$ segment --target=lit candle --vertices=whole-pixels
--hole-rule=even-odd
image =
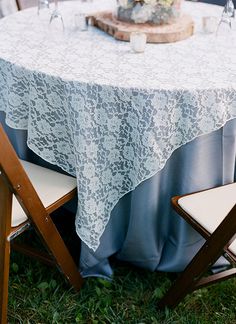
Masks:
[[[144,52],[146,44],[147,38],[146,34],[142,32],[131,32],[130,37],[130,43],[131,47],[134,52],[140,53]]]
[[[206,17],[202,17],[202,27],[204,32],[207,33],[212,33],[216,32],[217,27],[218,23],[218,19],[217,17],[209,16],[204,16]]]
[[[88,21],[86,15],[83,13],[78,13],[80,14],[75,14],[75,25],[78,30],[83,31],[87,30],[88,28]]]

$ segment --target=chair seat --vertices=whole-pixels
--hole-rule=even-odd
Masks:
[[[182,197],[178,200],[178,203],[184,211],[188,213],[192,218],[210,233],[214,233],[213,232],[227,215],[236,203],[236,182],[231,184],[227,185],[196,193],[192,194]],[[229,247],[229,249],[236,257],[236,240],[234,240]]]
[[[27,174],[40,198],[43,204],[46,208],[72,190],[76,187],[76,179],[70,176],[65,175],[49,169],[21,160],[21,162]],[[27,220],[27,216],[18,202],[15,196],[13,196],[12,217],[12,227],[15,227],[21,224]]]

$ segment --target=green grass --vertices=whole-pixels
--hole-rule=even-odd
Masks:
[[[51,268],[13,251],[11,259],[9,294],[8,320],[10,324],[101,324],[113,323],[118,324],[208,324],[236,324],[236,279],[231,279],[194,292],[186,297],[180,305],[173,310],[157,311],[156,306],[157,302],[170,285],[173,275],[162,273],[154,273],[133,267],[128,264],[123,264],[113,261],[114,267],[114,279],[110,282],[96,278],[88,278],[84,280],[84,284],[79,294],[70,288],[64,278],[56,268]],[[74,231],[74,215],[67,215],[67,223],[63,222],[65,214],[57,212],[53,217],[54,221],[76,260],[78,262],[79,241]],[[18,240],[28,241],[38,248],[43,248],[33,231],[29,231]]]
[[[109,323],[147,324],[152,323],[171,324],[180,323],[187,324],[208,323],[231,324],[236,323],[236,280],[232,279],[216,285],[196,291],[187,297],[175,310],[157,311],[156,303],[170,283],[168,275],[161,273],[153,273],[126,265],[116,264],[114,270],[114,280],[110,282],[95,278],[86,279],[80,293],[76,293],[69,287],[57,269],[50,268],[28,258],[22,256],[17,253],[13,253],[11,263],[8,317],[9,323],[25,323],[29,324],[64,323],[98,324]]]

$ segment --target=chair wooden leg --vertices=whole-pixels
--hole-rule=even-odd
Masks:
[[[56,266],[55,262],[46,252],[37,250],[38,249],[33,248],[30,246],[23,243],[13,243],[15,242],[11,243],[11,249],[27,256],[35,259],[49,266],[53,266],[54,267]]]
[[[20,0],[16,0],[16,5],[18,10],[21,10],[21,7],[19,1]]]
[[[194,284],[193,278],[191,277],[193,274],[192,268],[188,270],[185,270],[183,274],[181,274],[179,278],[175,281],[171,287],[167,292],[163,298],[158,302],[157,307],[159,309],[164,309],[165,307],[172,308],[176,307],[185,296],[193,290],[192,288]],[[186,280],[186,276],[187,278],[189,280]]]
[[[212,283],[214,278],[210,278],[202,280],[200,279],[203,275],[216,261],[222,254],[225,247],[231,242],[235,235],[236,227],[235,219],[236,211],[236,206],[235,204],[229,213],[213,233],[209,236],[204,244],[180,276],[169,290],[166,295],[162,298],[158,304],[158,308],[163,308],[166,306],[173,308],[190,292],[208,284]],[[229,272],[225,274],[227,275],[218,276],[214,279],[220,280],[227,277],[231,277],[234,273]]]
[[[10,262],[10,243],[8,239],[8,233],[10,232],[11,220],[12,198],[12,194],[9,189],[5,184],[1,172],[0,173],[0,324],[7,324],[7,316],[8,294],[9,268]]]
[[[36,229],[41,237],[47,249],[50,254],[55,260],[57,265],[58,265],[59,269],[65,276],[70,283],[75,289],[75,290],[79,291],[83,283],[83,279],[80,274],[78,269],[62,238],[52,220],[50,216],[48,216],[47,221],[45,219],[41,219],[41,221],[46,223],[37,222],[37,220],[35,224],[37,224]]]
[[[5,240],[6,241],[0,239],[0,323],[2,324],[6,324],[7,322],[7,315],[8,295],[8,288],[9,274],[10,254],[10,243]]]
[[[180,301],[184,299],[186,295],[196,289],[197,289],[197,284],[201,278],[204,273],[208,270],[211,265],[213,265],[218,258],[221,254],[222,250],[220,248],[216,249],[207,241],[202,247],[189,264],[173,284],[166,294],[159,302],[157,306],[160,310],[166,307],[171,308],[176,307],[180,302]]]

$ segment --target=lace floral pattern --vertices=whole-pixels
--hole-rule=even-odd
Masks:
[[[185,3],[185,9],[194,12],[196,24],[195,35],[187,40],[172,44],[148,44],[144,54],[134,54],[130,51],[128,43],[116,41],[111,37],[100,31],[92,28],[87,32],[77,33],[72,26],[72,4],[61,4],[61,11],[64,15],[66,30],[65,34],[50,32],[47,24],[38,18],[34,9],[29,9],[0,20],[0,109],[6,111],[6,121],[13,128],[28,129],[28,146],[40,156],[77,177],[79,202],[76,220],[77,233],[87,245],[94,250],[98,247],[100,238],[109,219],[111,210],[122,196],[163,168],[167,160],[174,150],[197,137],[220,128],[228,120],[236,117],[236,40],[231,35],[230,44],[226,41],[217,46],[212,36],[201,34],[199,28],[201,15],[220,15],[221,8],[198,3]],[[104,8],[107,2],[103,1]]]

